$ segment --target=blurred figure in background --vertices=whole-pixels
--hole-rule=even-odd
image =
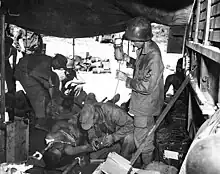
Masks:
[[[67,61],[66,57],[60,54],[58,54],[53,58],[49,56],[42,54],[42,44],[35,46],[35,52],[34,54],[26,55],[22,58],[19,61],[19,62],[16,67],[15,78],[20,82],[24,89],[26,93],[35,112],[36,120],[37,118],[36,127],[41,128],[42,128],[45,123],[46,113],[46,107],[51,99],[50,91],[52,87],[56,84],[53,84],[51,79],[52,73],[52,68],[57,69],[66,69],[66,65]]]
[[[179,88],[183,82],[185,78],[183,68],[182,69],[183,63],[183,58],[179,58],[181,59],[178,59],[176,67],[176,72],[173,74],[168,75],[165,81],[164,90],[164,94],[166,98],[166,95],[171,85],[173,88],[173,93],[174,95]],[[182,92],[179,98],[180,100],[181,98],[184,102],[185,95],[185,94],[186,93]]]

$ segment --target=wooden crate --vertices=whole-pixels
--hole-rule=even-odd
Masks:
[[[214,42],[220,42],[220,0],[214,0],[216,1],[212,1],[211,11],[210,28],[209,37],[209,41]]]
[[[20,162],[26,160],[28,156],[29,148],[29,124],[28,120],[24,121],[24,120],[18,117],[15,117],[15,121],[11,123],[6,124],[6,130],[1,130],[0,133],[1,138],[0,153],[0,162]]]
[[[5,139],[6,141],[5,136],[5,131],[4,130],[0,130],[0,163],[5,162],[5,149],[6,151],[5,146]]]

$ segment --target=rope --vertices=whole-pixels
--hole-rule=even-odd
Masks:
[[[114,93],[114,97],[116,95],[118,88],[119,83],[119,79],[118,78],[117,82]],[[112,113],[113,115],[114,107],[115,106],[113,106],[115,102],[115,97],[113,100],[112,109]],[[119,64],[118,70],[120,71],[120,67],[121,69],[120,65],[120,61]],[[107,127],[107,136],[109,133],[109,131]]]
[[[120,80],[118,78],[117,83],[115,88],[114,97],[116,95],[118,88],[119,82]],[[121,66],[120,65],[120,61],[119,64],[118,70],[120,71]],[[115,102],[115,97],[114,100],[113,102]]]

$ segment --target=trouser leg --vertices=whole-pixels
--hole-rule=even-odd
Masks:
[[[7,86],[8,92],[11,93],[15,93],[16,88],[15,87],[15,80],[13,74],[13,69],[12,69],[8,60],[6,60],[5,63],[5,73],[6,71],[5,76],[5,78]]]
[[[134,126],[135,124],[134,137],[136,146],[139,147],[144,139],[147,135],[153,126],[154,124],[154,118],[152,117],[134,117]],[[149,137],[148,137],[144,143],[145,145],[143,150],[142,151],[141,157],[144,164],[145,165],[149,164],[152,161],[153,157],[153,152],[155,147],[154,146],[154,134],[153,134]]]
[[[134,138],[134,134],[130,134],[126,136],[123,140],[122,144],[121,155],[128,160],[130,160],[132,156],[132,155],[135,151],[136,148]]]
[[[46,108],[51,98],[50,97],[49,91],[48,91],[39,83],[34,79],[30,77],[27,73],[24,72],[19,69],[18,68],[15,72],[15,76],[17,80],[19,80],[25,91],[28,98],[33,109],[35,114],[34,123],[36,118],[37,119],[39,123],[36,124],[42,124],[45,122],[46,114]],[[43,123],[40,123],[41,122]]]
[[[37,85],[30,87],[26,87],[25,90],[32,106],[35,112],[36,119],[37,118],[45,118],[46,116],[46,107],[49,102],[50,98],[49,94],[44,88],[39,85]]]

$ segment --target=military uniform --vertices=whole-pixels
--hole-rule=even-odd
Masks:
[[[46,107],[50,100],[49,88],[50,88],[49,80],[52,73],[52,57],[40,54],[35,54],[31,55],[27,55],[19,60],[19,62],[16,67],[15,77],[21,84],[26,92],[28,97],[35,112],[36,117],[39,118],[45,118],[45,115]]]
[[[134,116],[134,127],[135,125],[134,135],[135,143],[138,148],[142,141],[154,124],[154,117],[159,115],[161,111],[163,105],[164,99],[164,93],[163,74],[164,66],[162,60],[161,54],[159,48],[155,42],[150,40],[151,41],[145,42],[144,47],[137,50],[137,57],[136,61],[132,58],[129,63],[133,64],[134,70],[134,78],[127,78],[126,83],[126,87],[132,89],[132,91],[129,108],[129,113]],[[154,149],[153,140],[154,142],[154,134],[148,140],[144,149],[142,153],[142,158],[144,163],[149,163],[152,157],[152,153]]]
[[[118,145],[116,144],[122,141],[122,149],[121,153],[124,157],[128,158],[129,157],[131,153],[130,153],[135,147],[132,135],[133,133],[134,128],[133,123],[133,119],[125,112],[119,107],[111,103],[107,102],[108,103],[97,103],[93,105],[89,104],[85,105],[80,114],[80,118],[81,124],[83,129],[87,129],[87,128],[84,127],[88,127],[88,137],[90,142],[94,139],[97,138],[102,138],[107,135],[111,134],[114,140],[114,144],[115,145],[111,146],[114,150],[114,151],[118,150]],[[102,153],[108,154],[108,152],[113,151],[112,149],[108,148],[103,148],[106,150],[101,150]],[[91,155],[96,157],[96,158],[101,156],[102,154],[96,155],[101,152],[99,151]],[[94,110],[86,109],[87,105],[89,105],[94,108]],[[98,121],[93,118],[96,113],[98,116]],[[89,114],[83,114],[84,110],[88,110],[87,111]]]
[[[13,62],[16,59],[17,55],[17,50],[12,46],[13,40],[9,37],[6,36],[5,41],[5,73],[6,71],[5,76],[5,78],[7,86],[8,92],[10,93],[14,93],[15,91],[15,82],[13,76],[13,70],[10,64],[9,59],[12,55],[13,57]],[[0,63],[1,65],[1,61],[0,59]]]

